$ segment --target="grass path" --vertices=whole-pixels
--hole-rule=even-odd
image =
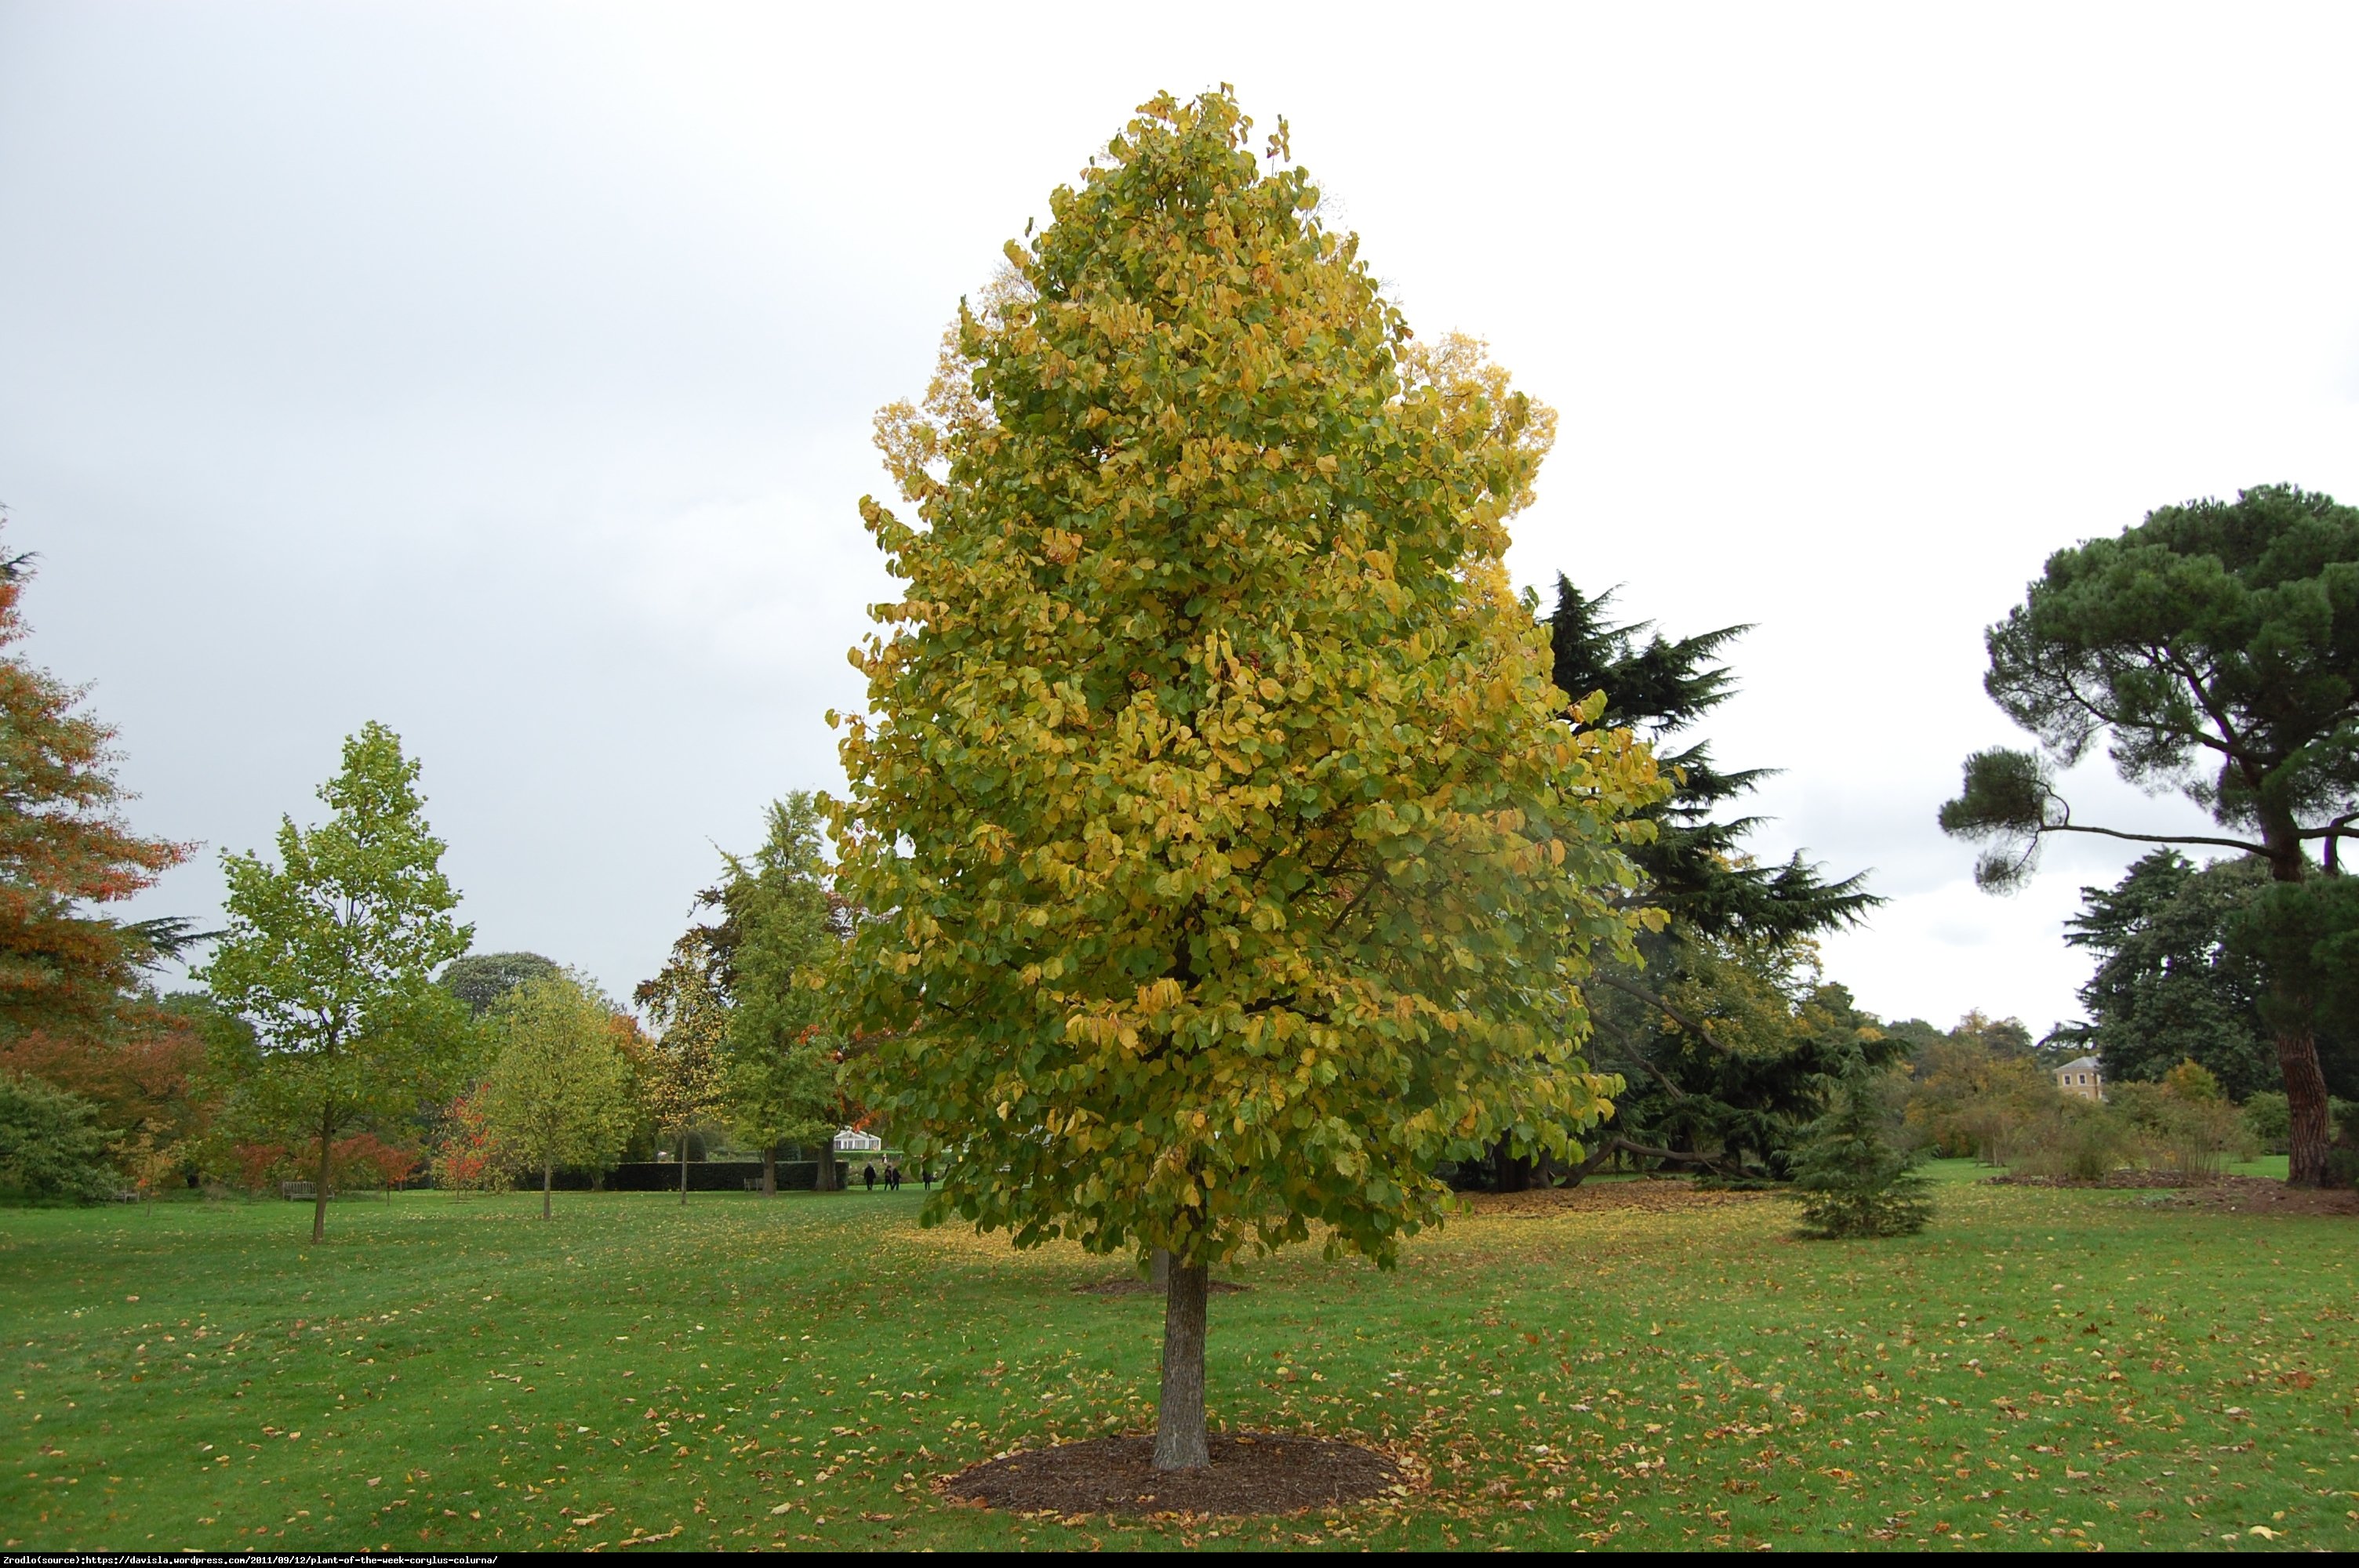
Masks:
[[[1412,1247],[1397,1274],[1287,1254],[1234,1271],[1250,1291],[1214,1301],[1211,1399],[1217,1422],[1360,1437],[1411,1458],[1426,1480],[1387,1505],[1294,1519],[1201,1522],[1023,1519],[941,1506],[927,1483],[990,1453],[1148,1422],[1160,1302],[1075,1293],[1122,1267],[1058,1249],[1021,1255],[971,1235],[916,1228],[916,1195],[752,1196],[563,1195],[549,1226],[532,1198],[339,1203],[325,1247],[307,1246],[308,1208],[273,1204],[0,1212],[0,1317],[16,1419],[0,1437],[0,1539],[28,1549],[592,1547],[1312,1544],[1445,1546],[2359,1547],[2359,1307],[2348,1221],[2211,1216],[2141,1193],[1993,1188],[1949,1180],[1935,1228],[1909,1242],[1794,1243],[1778,1199],[1669,1195],[1669,1207],[1509,1208],[1466,1217]]]

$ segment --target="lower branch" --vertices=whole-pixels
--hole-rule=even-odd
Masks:
[[[1660,1011],[1697,1035],[1713,1048],[1732,1056],[1741,1055],[1716,1038],[1707,1027],[1665,1000],[1643,989],[1609,974],[1600,973],[1593,977],[1598,982],[1618,990]]]

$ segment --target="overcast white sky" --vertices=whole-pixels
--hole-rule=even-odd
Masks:
[[[591,969],[618,994],[653,969],[723,847],[750,848],[769,796],[840,780],[822,710],[862,700],[844,655],[886,588],[854,504],[885,483],[866,438],[874,408],[920,386],[954,303],[1144,97],[1232,81],[1265,124],[1277,116],[1422,332],[1472,330],[1565,419],[1512,564],[1536,585],[1561,569],[1676,632],[1756,622],[1735,655],[1745,690],[1711,731],[1725,762],[1778,766],[1761,848],[1869,871],[1890,906],[1827,957],[1870,1009],[1948,1022],[1973,1005],[2044,1027],[2070,1015],[2085,967],[2059,939],[2082,882],[2115,877],[2125,853],[2071,847],[2019,897],[1987,899],[1932,820],[1965,752],[2011,735],[1980,692],[1981,636],[2055,547],[2135,524],[2150,506],[2283,480],[2359,499],[2357,7],[1199,6],[1183,28],[1157,10],[940,7],[116,5],[0,2],[0,484],[12,546],[40,552],[31,649],[118,726],[139,827],[205,845],[137,908],[205,915],[217,903],[219,850],[263,846],[282,811],[310,821],[342,736],[376,717],[411,745],[483,948],[528,947]],[[2082,819],[2187,824],[2193,811],[2112,784],[2101,765],[2077,783]]]

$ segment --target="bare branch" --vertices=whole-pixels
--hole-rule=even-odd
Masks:
[[[2042,834],[2066,832],[2099,835],[2123,840],[2165,844],[2201,844],[2238,849],[2259,857],[2268,853],[2264,846],[2242,840],[2223,838],[2181,834],[2162,835],[2130,833],[2102,827],[2068,823],[2043,825],[2038,831]]]

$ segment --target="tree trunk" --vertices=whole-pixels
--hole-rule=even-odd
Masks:
[[[2318,1057],[2314,1035],[2308,1026],[2280,1025],[2276,1039],[2290,1115],[2288,1186],[2317,1187],[2325,1185],[2331,1136],[2328,1091]]]
[[[543,1218],[546,1222],[551,1218],[551,1195],[553,1170],[551,1162],[544,1161],[543,1199]]]
[[[2275,1035],[2290,1116],[2288,1186],[2317,1187],[2325,1185],[2330,1136],[2328,1095],[2310,1022],[2311,999],[2297,994],[2288,980],[2280,979],[2272,988]],[[2265,821],[2263,827],[2273,881],[2299,884],[2312,873],[2291,820]]]
[[[1150,1288],[1157,1293],[1168,1293],[1171,1267],[1171,1253],[1166,1249],[1156,1249],[1150,1253]]]
[[[319,1152],[315,1186],[315,1201],[311,1241],[316,1245],[323,1241],[325,1208],[329,1194],[331,1149],[333,1128],[332,1108],[323,1108],[319,1137]]]
[[[821,1194],[835,1191],[832,1140],[821,1144],[817,1152],[814,1190]]]
[[[1205,1362],[1209,1268],[1205,1262],[1181,1262],[1175,1259],[1169,1264],[1160,1390],[1153,1465],[1158,1471],[1201,1469],[1209,1465],[1205,1408]]]
[[[686,1207],[688,1198],[687,1149],[688,1145],[687,1135],[683,1132],[679,1142],[679,1158],[680,1176],[679,1194],[679,1205]]]
[[[777,1194],[776,1163],[776,1144],[766,1144],[764,1151],[764,1165],[761,1192],[765,1197],[774,1197]]]

